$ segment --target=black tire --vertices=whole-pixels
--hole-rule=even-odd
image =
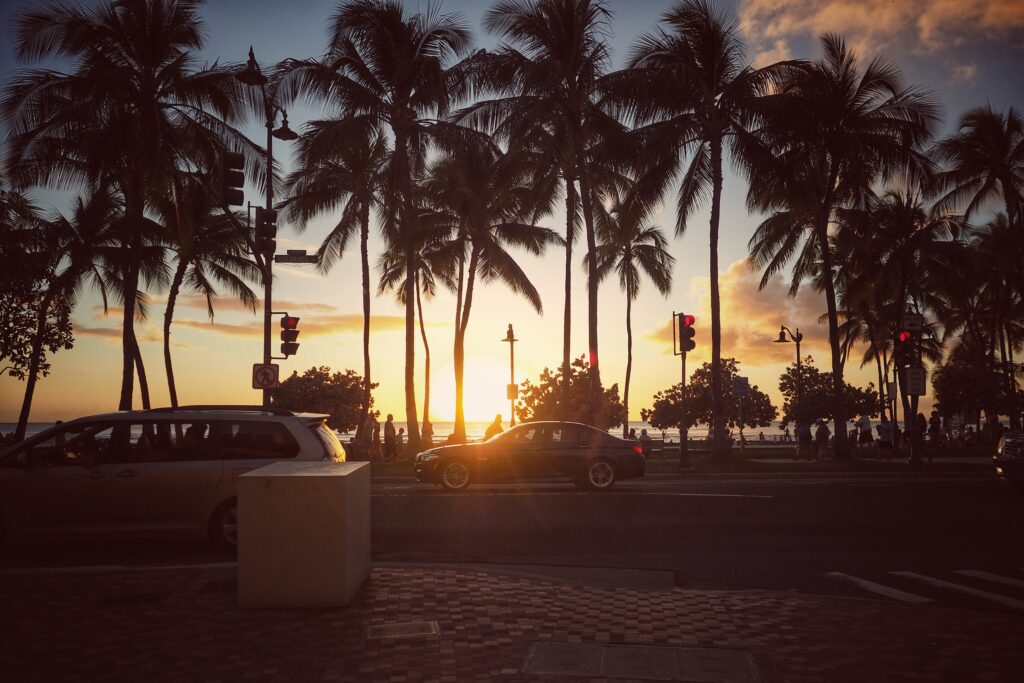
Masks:
[[[603,491],[611,489],[617,480],[617,472],[613,463],[609,460],[605,458],[597,458],[587,462],[579,477],[578,484],[589,490],[599,491]]]
[[[445,490],[452,491],[463,491],[471,484],[471,472],[468,464],[460,460],[453,460],[443,466],[440,475],[440,483]]]
[[[233,551],[237,550],[238,538],[238,527],[237,502],[234,498],[220,505],[211,517],[209,528],[209,536],[212,543],[221,548]]]

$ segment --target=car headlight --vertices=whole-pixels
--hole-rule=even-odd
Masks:
[[[437,452],[433,450],[429,450],[418,454],[417,459],[417,463],[425,463],[437,457]]]

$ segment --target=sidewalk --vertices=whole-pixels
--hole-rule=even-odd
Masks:
[[[1015,614],[753,591],[719,592],[684,590],[658,583],[650,588],[611,588],[572,581],[452,567],[378,566],[359,597],[343,610],[242,610],[236,604],[234,567],[186,569],[6,575],[0,587],[0,668],[6,680],[259,681],[552,681],[602,680],[595,666],[612,680],[673,680],[672,656],[680,667],[692,656],[756,665],[759,676],[737,664],[732,673],[696,679],[693,667],[688,680],[769,681],[1016,681],[1024,667],[1024,620]],[[405,638],[379,638],[376,627],[391,625],[410,632],[425,624],[424,634]],[[702,652],[669,648],[712,648]]]

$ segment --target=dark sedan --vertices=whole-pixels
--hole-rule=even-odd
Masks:
[[[645,459],[639,444],[624,440],[583,424],[551,421],[525,423],[495,436],[485,442],[444,446],[423,451],[417,455],[415,466],[417,480],[440,485],[450,490],[464,490],[470,483],[559,479],[573,481],[578,487],[599,490],[610,489],[617,480],[642,477],[645,469]]]

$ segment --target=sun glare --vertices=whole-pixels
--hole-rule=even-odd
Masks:
[[[467,358],[465,366],[464,401],[466,420],[471,422],[490,421],[497,414],[501,413],[503,422],[508,423],[510,406],[509,401],[505,398],[509,370],[508,366],[492,360]],[[432,371],[431,398],[431,419],[435,422],[454,421],[455,399],[454,368],[449,364]]]

